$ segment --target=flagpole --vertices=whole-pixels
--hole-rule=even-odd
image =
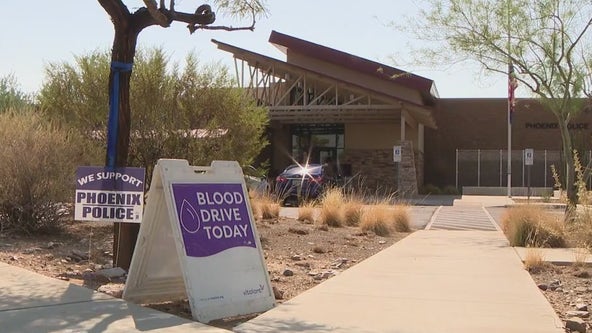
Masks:
[[[508,126],[507,135],[508,148],[507,151],[507,194],[508,198],[512,197],[511,191],[512,183],[511,184],[512,179],[511,175],[512,171],[512,161],[511,163],[512,154],[511,150],[512,144],[511,104],[510,97],[508,94],[507,116],[507,128]],[[511,50],[510,29],[510,0],[508,0],[507,5],[508,13],[508,34],[507,38],[508,58],[508,93],[510,92],[510,77],[512,68],[511,57],[510,48]]]
[[[510,100],[508,97],[507,115],[508,127],[507,140],[508,144],[507,171],[507,194],[508,198],[512,197],[511,191],[512,185],[511,186],[512,178],[512,164],[511,160],[512,156],[511,150],[512,144],[512,134],[511,113],[511,109]],[[508,72],[508,77],[510,74]]]

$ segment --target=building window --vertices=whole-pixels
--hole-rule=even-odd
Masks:
[[[344,124],[311,124],[307,125],[291,125],[291,135],[292,141],[291,145],[292,151],[292,156],[298,163],[323,163],[327,158],[331,158],[338,163],[344,151]]]

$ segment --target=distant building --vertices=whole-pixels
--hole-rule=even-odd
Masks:
[[[219,49],[232,53],[235,59],[236,73],[239,84],[250,91],[260,104],[269,107],[270,126],[268,133],[271,146],[264,153],[276,173],[294,161],[319,163],[331,156],[343,176],[359,178],[367,187],[398,190],[402,193],[416,193],[425,183],[441,187],[487,186],[506,187],[507,111],[507,99],[441,99],[432,80],[379,63],[307,41],[273,31],[268,40],[286,54],[286,62],[214,40]],[[526,174],[521,155],[524,148],[535,149],[535,165],[530,176],[534,186],[550,188],[553,184],[549,165],[559,163],[561,141],[555,118],[534,100],[519,100],[513,118],[513,143],[512,186],[523,187]],[[591,116],[587,111],[580,118],[573,121],[572,128],[576,147],[589,151],[592,131]],[[393,162],[393,146],[402,146],[402,162]]]

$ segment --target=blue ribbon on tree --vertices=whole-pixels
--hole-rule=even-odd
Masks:
[[[114,61],[111,64],[111,68],[113,72],[110,96],[110,105],[107,134],[107,168],[115,168],[115,164],[117,153],[117,146],[119,118],[119,80],[121,72],[127,72],[132,71],[133,63],[126,63]]]

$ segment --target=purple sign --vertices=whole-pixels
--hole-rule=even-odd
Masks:
[[[141,168],[111,168],[82,166],[77,168],[76,175],[75,220],[82,221],[100,221],[134,223],[140,223],[142,218],[144,199],[144,180],[145,170]]]
[[[207,257],[231,248],[244,246],[256,248],[256,246],[246,199],[241,184],[172,184],[172,189],[175,206],[187,256],[196,257]]]
[[[144,188],[145,169],[141,168],[125,167],[127,168],[117,168],[110,170],[104,167],[81,166],[77,168],[76,175],[76,190],[92,190],[115,191],[139,191],[143,192]]]

